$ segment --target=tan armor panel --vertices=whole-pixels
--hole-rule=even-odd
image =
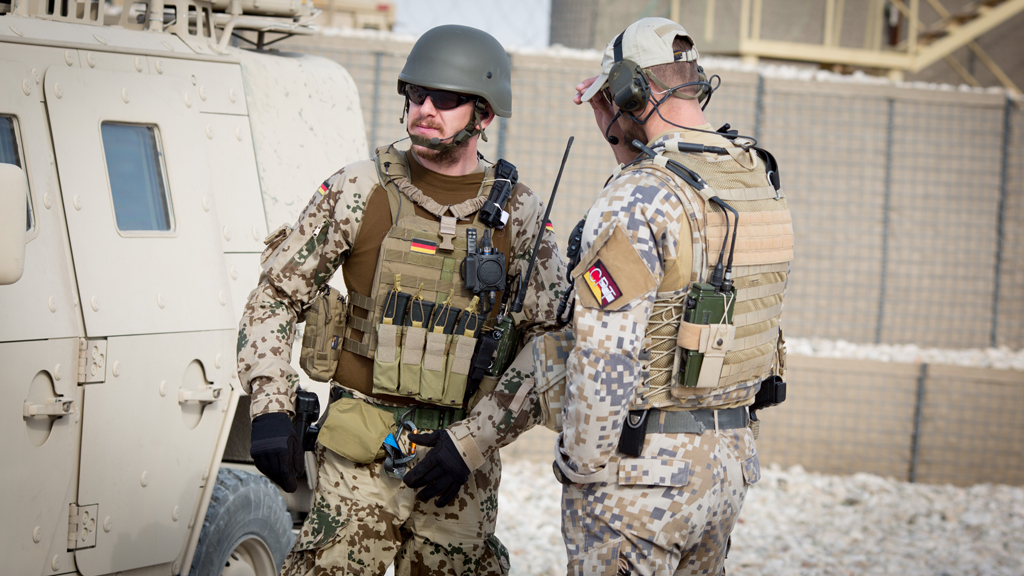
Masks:
[[[487,168],[478,196],[455,206],[441,206],[426,197],[410,183],[406,154],[390,147],[377,150],[377,164],[380,183],[388,195],[393,224],[382,243],[370,296],[350,293],[350,306],[368,311],[365,320],[349,312],[344,345],[347,350],[374,359],[374,393],[410,397],[418,401],[450,406],[461,406],[469,364],[477,339],[461,335],[431,333],[421,326],[395,326],[382,324],[383,310],[388,293],[395,289],[395,279],[399,281],[399,290],[433,303],[435,311],[445,303],[459,310],[466,310],[476,296],[464,286],[460,271],[467,254],[466,230],[474,227],[480,240],[487,228],[475,215],[493,186],[493,169]],[[457,216],[446,221],[418,216],[411,196],[417,199],[426,210]],[[511,234],[494,234],[492,239],[495,249],[505,254],[507,271]],[[483,327],[492,328],[497,310],[495,305]],[[443,249],[448,242],[452,250]]]
[[[716,262],[726,238],[726,219],[722,209],[707,199],[716,196],[740,213],[733,259],[733,278],[736,294],[733,322],[736,335],[726,355],[716,388],[759,382],[769,373],[778,354],[779,324],[794,242],[791,216],[784,195],[773,188],[755,154],[736,147],[730,151],[733,162],[728,159],[673,152],[673,139],[659,157],[675,160],[701,175],[710,187],[697,192],[668,169],[661,158],[644,162],[639,168],[655,172],[673,182],[678,197],[687,208],[697,207],[696,212],[690,211],[692,239],[680,239],[680,246],[695,246],[691,274],[692,281],[706,282],[709,277],[709,262]],[[683,304],[687,294],[677,280],[683,274],[677,273],[663,280],[647,330],[646,343],[647,400],[658,406],[677,405],[669,391],[680,367],[679,350],[676,338],[683,315]],[[678,396],[707,394],[707,389],[675,387]],[[725,256],[729,257],[728,243]]]

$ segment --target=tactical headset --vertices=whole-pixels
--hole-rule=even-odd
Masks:
[[[651,89],[648,74],[633,61],[623,59],[622,43],[624,32],[618,35],[613,44],[614,63],[609,73],[607,82],[609,91],[613,101],[622,113],[633,114],[644,109],[651,94]],[[651,78],[664,89],[673,91],[672,95],[686,99],[696,99],[705,105],[711,93],[711,86],[702,68],[698,65],[698,81],[685,84],[671,88],[664,85],[652,73]],[[693,85],[699,86],[696,96],[685,94],[675,94],[674,90]]]

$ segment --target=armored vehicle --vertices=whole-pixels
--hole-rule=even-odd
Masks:
[[[358,95],[350,75],[336,63],[321,58],[268,51],[271,42],[286,35],[311,33],[308,0],[151,0],[113,5],[91,0],[0,0],[0,394],[0,573],[13,575],[274,574],[293,540],[292,526],[308,503],[309,491],[284,498],[274,486],[248,463],[249,405],[236,377],[236,332],[242,305],[257,282],[264,237],[279,224],[293,222],[321,181],[339,167],[368,155]]]

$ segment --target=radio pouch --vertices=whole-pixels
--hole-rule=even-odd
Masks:
[[[366,464],[385,457],[383,443],[386,437],[398,428],[391,413],[380,409],[359,399],[342,397],[331,404],[326,417],[319,431],[318,440],[323,446],[352,462]]]
[[[347,314],[345,297],[337,290],[325,284],[323,288],[314,298],[306,314],[305,324],[300,353],[300,366],[307,375],[315,381],[324,382],[330,381],[335,373],[341,352],[346,324]]]

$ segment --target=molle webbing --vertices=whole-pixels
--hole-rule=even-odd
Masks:
[[[475,227],[480,237],[487,228],[476,217],[468,220],[484,204],[493,185],[493,168],[487,168],[478,195],[453,206],[444,206],[427,196],[409,180],[408,160],[405,152],[383,147],[377,150],[377,171],[381,185],[387,193],[392,215],[392,226],[382,241],[370,296],[349,293],[351,306],[363,310],[366,319],[349,314],[350,331],[343,344],[346,350],[373,359],[377,346],[377,328],[387,292],[393,289],[395,275],[400,273],[402,290],[413,295],[420,291],[424,300],[437,303],[452,295],[451,306],[465,310],[474,295],[464,288],[459,269],[467,254],[466,229]],[[446,251],[439,246],[433,254],[410,251],[410,243],[415,240],[438,241],[441,228],[441,221],[421,217],[416,214],[416,204],[439,218],[449,213],[458,218],[452,243],[454,250]],[[494,248],[506,254],[506,262],[510,262],[511,234],[506,230],[492,236]],[[492,310],[485,327],[492,327],[495,310]],[[353,330],[363,335],[356,340]]]
[[[703,257],[694,259],[691,276],[706,283],[709,273],[709,264],[716,262],[726,236],[726,221],[722,209],[706,199],[716,195],[739,212],[739,223],[733,259],[733,278],[736,290],[733,324],[736,328],[735,340],[726,356],[717,388],[759,380],[767,374],[775,357],[782,309],[790,262],[793,258],[793,233],[791,216],[784,196],[770,185],[762,166],[753,163],[748,167],[729,161],[710,161],[702,156],[669,152],[661,154],[683,164],[703,177],[710,188],[697,192],[665,167],[664,160],[642,162],[640,168],[673,181],[672,187],[688,211],[696,204],[696,217],[690,216],[693,233],[692,244],[701,248]],[[645,398],[657,406],[672,403],[668,388],[672,381],[664,376],[665,357],[663,348],[667,346],[657,333],[665,328],[656,318],[670,310],[674,302],[671,296],[655,301],[646,341],[651,358]],[[729,214],[729,242],[736,222]],[[659,286],[659,293],[667,294],[671,291]],[[680,239],[681,247],[689,239]],[[729,243],[724,256],[729,257]],[[685,295],[676,298],[681,303]]]

